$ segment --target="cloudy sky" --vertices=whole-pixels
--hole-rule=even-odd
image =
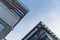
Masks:
[[[29,12],[16,26],[13,31],[10,32],[6,38],[8,39],[6,40],[20,40],[28,33],[29,33],[30,30],[34,28],[34,26],[35,26],[41,21],[51,29],[60,39],[60,0],[19,0],[28,7],[30,11]]]

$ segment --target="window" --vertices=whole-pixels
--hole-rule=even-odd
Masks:
[[[33,39],[34,37],[34,40],[37,40],[37,35],[34,35]]]
[[[4,27],[0,22],[0,33],[4,28]]]
[[[49,40],[51,39],[47,36],[49,35],[44,35],[46,36],[43,36],[42,40]]]
[[[46,34],[42,39],[42,40],[46,40],[48,38]]]

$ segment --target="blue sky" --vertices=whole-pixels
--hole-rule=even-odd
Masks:
[[[14,29],[14,30],[11,31],[6,38],[8,39],[6,40],[20,40],[28,33],[29,33],[30,30],[34,28],[34,25],[35,27],[38,23],[39,22],[41,21],[49,27],[60,39],[60,0],[19,0],[28,7],[30,11],[29,12],[16,26]]]

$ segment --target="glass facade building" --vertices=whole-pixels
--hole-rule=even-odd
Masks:
[[[22,2],[18,2],[18,0],[0,0],[0,40],[5,38],[9,32],[13,29],[18,22],[29,12],[29,10]]]
[[[45,24],[40,21],[40,23],[35,26],[23,39],[21,40],[59,40],[57,36],[48,28]]]

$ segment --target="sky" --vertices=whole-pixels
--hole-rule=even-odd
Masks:
[[[56,37],[57,35],[60,39],[60,0],[19,0],[19,3],[21,1],[30,11],[28,13],[16,26],[14,29],[15,30],[13,30],[7,35],[6,39],[9,40],[20,40],[34,28],[41,20],[46,26],[47,24],[47,26],[52,32],[56,34]]]

